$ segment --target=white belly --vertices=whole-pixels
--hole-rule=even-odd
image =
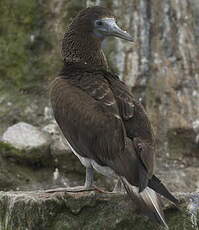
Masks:
[[[76,156],[77,156],[82,164],[86,167],[92,167],[99,173],[105,176],[109,177],[113,178],[112,177],[116,178],[118,177],[112,169],[106,166],[101,166],[95,161],[91,159],[80,156],[73,148],[63,135],[62,133],[62,135],[64,143],[68,145]]]

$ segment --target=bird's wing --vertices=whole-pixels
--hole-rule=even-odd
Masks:
[[[80,71],[72,76],[59,77],[55,79],[51,87],[51,102],[55,118],[65,137],[76,152],[83,157],[93,159],[102,165],[106,165],[110,161],[114,160],[115,157],[123,152],[125,147],[125,130],[121,119],[119,115],[118,107],[112,92],[106,80],[101,74],[95,74],[93,77],[93,73],[83,72]]]
[[[113,92],[117,102],[121,116],[122,116],[123,120],[128,120],[133,117],[135,104],[135,100],[134,100],[132,95],[129,91],[127,87],[123,82],[118,79],[112,79],[111,84],[109,85],[113,86],[112,89]]]
[[[154,142],[154,137],[152,128],[148,118],[142,105],[135,100],[130,92],[128,88],[123,82],[116,78],[114,78],[108,82],[110,82],[110,86],[112,90],[118,105],[119,111],[123,121],[126,131],[127,137],[133,141],[135,150],[137,155],[140,160],[140,173],[143,175],[139,177],[144,181],[140,181],[140,187],[143,189],[146,185],[149,178],[151,178],[154,172],[154,159],[155,155]]]

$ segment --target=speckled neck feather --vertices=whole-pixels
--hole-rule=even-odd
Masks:
[[[97,65],[102,65],[103,67],[107,67],[107,64],[105,56],[101,48],[101,41],[96,39],[92,34],[88,34],[87,32],[79,34],[79,33],[70,30],[65,33],[64,38],[62,44],[62,54],[65,62],[78,62],[86,64]]]

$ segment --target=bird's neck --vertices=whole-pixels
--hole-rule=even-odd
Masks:
[[[79,63],[100,66],[107,69],[108,67],[106,59],[104,54],[101,48],[101,41],[96,39],[92,34],[84,33],[86,34],[82,33],[81,34],[73,31],[69,31],[65,33],[62,45],[62,54],[65,62]]]

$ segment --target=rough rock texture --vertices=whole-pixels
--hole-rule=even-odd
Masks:
[[[15,148],[15,151],[7,151],[7,156],[5,152],[4,155],[6,157],[12,157],[18,159],[22,161],[28,161],[29,163],[42,162],[44,163],[45,160],[49,158],[49,150],[50,140],[51,142],[50,136],[46,133],[41,131],[37,128],[31,125],[24,122],[20,122],[8,128],[4,134],[3,133],[2,141],[8,144],[7,146],[11,146],[9,147],[14,150]]]
[[[30,150],[34,148],[38,148],[38,149],[44,146],[48,146],[50,141],[50,138],[48,134],[40,131],[39,129],[27,123],[23,122],[20,122],[8,128],[4,134],[3,135],[2,140],[12,145],[20,150],[26,150],[26,149]]]
[[[97,194],[94,192],[87,192],[74,194],[64,193],[47,194],[43,192],[0,192],[0,230],[56,230],[79,229],[83,230],[104,229],[117,229],[126,230],[130,229],[139,230],[153,230],[160,229],[160,226],[158,226],[142,216],[136,214],[134,205],[123,195],[103,194]],[[197,212],[199,205],[199,194],[179,194],[178,197],[183,201],[180,207],[180,211],[170,204],[165,203],[165,212],[170,230],[196,230],[199,223],[197,219]],[[189,207],[186,212],[185,207]]]

